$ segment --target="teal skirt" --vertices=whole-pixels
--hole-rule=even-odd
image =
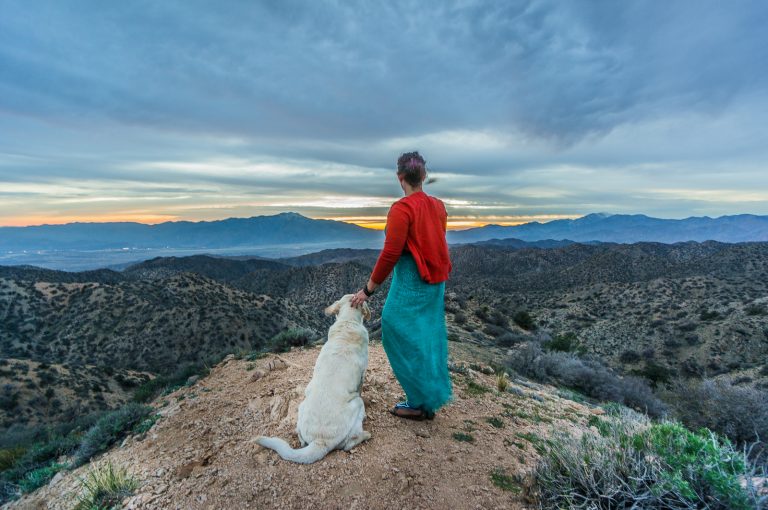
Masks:
[[[393,277],[381,317],[382,331],[382,343],[394,373],[405,393],[409,405],[421,408],[428,412],[435,412],[452,398],[451,382],[448,370],[448,351],[444,304],[445,283],[431,284],[422,280],[413,257],[405,252],[400,258],[393,271]]]

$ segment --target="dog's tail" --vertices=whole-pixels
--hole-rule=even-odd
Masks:
[[[319,441],[313,441],[305,447],[298,449],[293,449],[285,440],[275,437],[258,436],[255,441],[262,446],[276,451],[283,459],[297,463],[308,464],[313,463],[321,459],[333,449],[323,442]]]

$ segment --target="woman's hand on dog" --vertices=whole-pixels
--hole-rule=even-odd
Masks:
[[[356,293],[350,301],[351,306],[356,308],[360,306],[370,298],[364,293],[362,289]]]
[[[366,301],[371,297],[365,293],[364,289],[360,289],[353,297],[350,301],[351,306],[356,308],[362,305]],[[366,287],[369,293],[373,293],[379,285],[372,281],[370,278],[366,284]]]

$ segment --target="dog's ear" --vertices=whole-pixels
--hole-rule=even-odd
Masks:
[[[329,306],[324,310],[325,315],[329,316],[336,315],[339,313],[341,305],[341,300],[337,300],[336,302]]]
[[[364,302],[362,308],[362,313],[363,317],[366,321],[370,320],[371,316],[370,308],[366,302]]]

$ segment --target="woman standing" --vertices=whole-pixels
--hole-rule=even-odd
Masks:
[[[425,160],[416,152],[402,154],[397,163],[397,177],[406,196],[392,205],[387,216],[385,243],[368,282],[352,299],[352,306],[360,306],[394,269],[394,274],[382,314],[382,343],[395,375],[405,392],[407,400],[396,404],[390,412],[400,417],[412,419],[431,419],[439,408],[451,399],[451,384],[447,366],[448,352],[444,305],[444,289],[451,267],[446,239],[447,215],[443,202],[426,194],[422,189],[426,175]]]

